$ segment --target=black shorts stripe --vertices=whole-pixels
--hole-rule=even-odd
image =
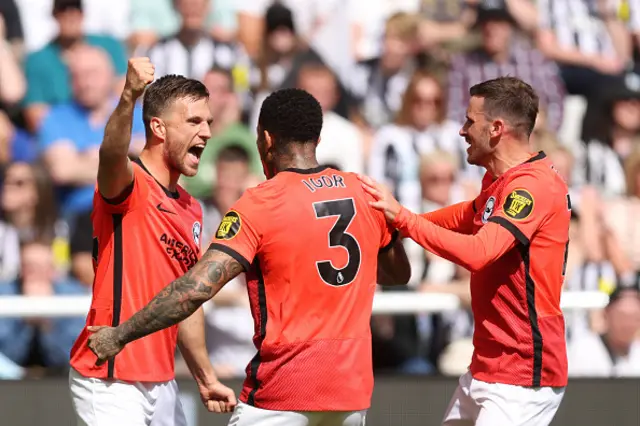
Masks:
[[[519,249],[524,266],[527,306],[530,326],[532,335],[533,346],[532,387],[541,387],[543,345],[543,341],[541,332],[539,326],[535,300],[536,296],[536,288],[535,283],[530,273],[531,260],[530,253],[530,241],[513,223],[502,217],[491,217],[489,221],[500,225],[509,231],[520,244]]]
[[[209,246],[208,250],[217,250],[226,254],[230,256],[240,264],[244,268],[245,272],[249,270],[250,266],[250,262],[243,256],[233,249],[229,247],[222,244],[217,243],[213,243]]]
[[[113,277],[113,300],[112,327],[117,327],[120,321],[122,302],[123,270],[123,249],[122,214],[112,214],[114,242]],[[114,378],[115,356],[108,361],[108,378]]]
[[[250,375],[253,387],[248,396],[247,401],[247,405],[256,406],[255,400],[255,396],[261,385],[261,383],[257,376],[261,361],[261,357],[260,348],[266,336],[267,316],[267,308],[266,295],[263,275],[257,258],[252,266],[257,276],[258,286],[258,301],[260,316],[260,339],[257,353],[250,362]]]

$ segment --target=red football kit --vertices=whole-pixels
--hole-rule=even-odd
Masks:
[[[143,308],[168,284],[188,271],[199,260],[202,211],[200,204],[179,186],[174,193],[165,188],[152,177],[140,162],[133,163],[134,181],[132,191],[122,203],[110,204],[96,189],[92,215],[93,229],[93,253],[95,274],[91,307],[87,317],[86,326],[117,326]],[[86,345],[90,333],[84,328],[71,350],[71,366],[83,376],[137,382],[164,382],[174,379],[174,359],[177,337],[177,325],[129,343],[115,358],[100,366],[96,366],[96,357]]]
[[[488,172],[484,177],[481,194],[474,200],[457,204],[419,217],[402,208],[394,223],[402,233],[409,236],[429,251],[471,270],[471,293],[475,327],[473,336],[474,352],[470,368],[473,378],[486,382],[538,387],[543,386],[562,387],[567,385],[567,362],[564,320],[560,305],[567,256],[571,207],[567,186],[542,151],[526,162],[511,169],[495,180]]]
[[[248,190],[223,218],[210,247],[225,252],[233,257],[245,267],[250,301],[255,324],[254,342],[258,352],[247,368],[247,375],[240,398],[244,403],[263,409],[286,411],[355,411],[369,408],[373,385],[370,322],[377,275],[377,259],[379,251],[393,244],[393,230],[386,224],[383,214],[370,208],[371,197],[364,192],[356,175],[321,167],[311,169],[288,169],[256,187]]]

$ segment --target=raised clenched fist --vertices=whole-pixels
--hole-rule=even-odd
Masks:
[[[155,68],[148,57],[129,58],[126,77],[125,90],[130,90],[136,98],[142,95],[146,86],[154,80],[154,76]]]

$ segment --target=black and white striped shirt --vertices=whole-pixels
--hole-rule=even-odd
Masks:
[[[401,106],[402,98],[411,78],[413,71],[413,64],[408,64],[406,69],[388,77],[382,74],[379,57],[358,63],[350,77],[349,89],[360,104],[360,112],[371,127],[378,128],[392,121]]]
[[[579,187],[586,184],[595,186],[606,197],[611,196],[624,195],[626,192],[626,182],[625,173],[621,157],[612,147],[600,141],[594,139],[588,142],[577,145],[574,150],[575,158],[576,159],[572,178],[572,186]]]
[[[386,184],[393,189],[397,199],[410,210],[414,212],[420,212],[422,208],[422,197],[419,173],[421,156],[438,150],[448,152],[457,158],[464,177],[481,181],[484,171],[481,167],[469,165],[466,161],[466,150],[468,146],[458,133],[460,126],[457,122],[447,120],[443,123],[430,126],[426,131],[420,132],[410,127],[391,124],[382,127],[375,136],[372,144],[368,172],[374,179]]]
[[[615,57],[616,53],[612,39],[605,25],[598,12],[597,0],[537,0],[540,26],[544,29],[548,29],[554,32],[560,46],[564,48],[574,48],[584,54],[593,55],[601,55]]]
[[[201,80],[208,71],[214,66],[228,70],[232,70],[243,66],[248,74],[249,64],[247,57],[240,48],[232,44],[218,41],[208,35],[203,35],[201,39],[194,45],[190,47],[184,45],[176,35],[161,40],[149,49],[148,55],[155,67],[156,76],[159,77],[170,74],[176,74]]]

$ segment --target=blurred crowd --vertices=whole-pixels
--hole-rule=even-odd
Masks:
[[[260,103],[271,91],[283,87],[301,87],[315,96],[324,110],[324,125],[318,150],[319,162],[342,170],[366,173],[390,186],[401,203],[416,212],[426,212],[476,196],[484,170],[465,163],[466,142],[458,136],[472,84],[502,75],[518,76],[531,84],[540,96],[541,110],[532,139],[532,149],[545,151],[570,186],[573,216],[565,288],[572,292],[597,291],[611,296],[605,309],[566,312],[571,376],[620,377],[640,375],[640,96],[640,0],[279,0],[0,0],[0,296],[21,294],[28,296],[90,294],[93,277],[92,200],[103,128],[120,95],[128,56],[150,56],[158,76],[175,73],[202,80],[209,90],[213,116],[212,137],[202,157],[198,175],[181,183],[204,204],[203,242],[210,238],[224,213],[246,189],[264,179],[255,143],[255,129]],[[470,361],[473,320],[470,313],[469,273],[405,240],[414,272],[409,286],[398,291],[456,294],[463,303],[460,311],[420,315],[376,316],[372,319],[375,370],[415,374],[461,374]],[[0,319],[0,378],[17,378],[66,370],[69,351],[85,318],[33,319]],[[254,353],[252,321],[243,276],[228,284],[206,308],[208,344],[212,361],[221,377],[240,377]],[[135,158],[145,143],[140,109],[136,111],[130,153]],[[178,374],[187,370],[178,359]]]

